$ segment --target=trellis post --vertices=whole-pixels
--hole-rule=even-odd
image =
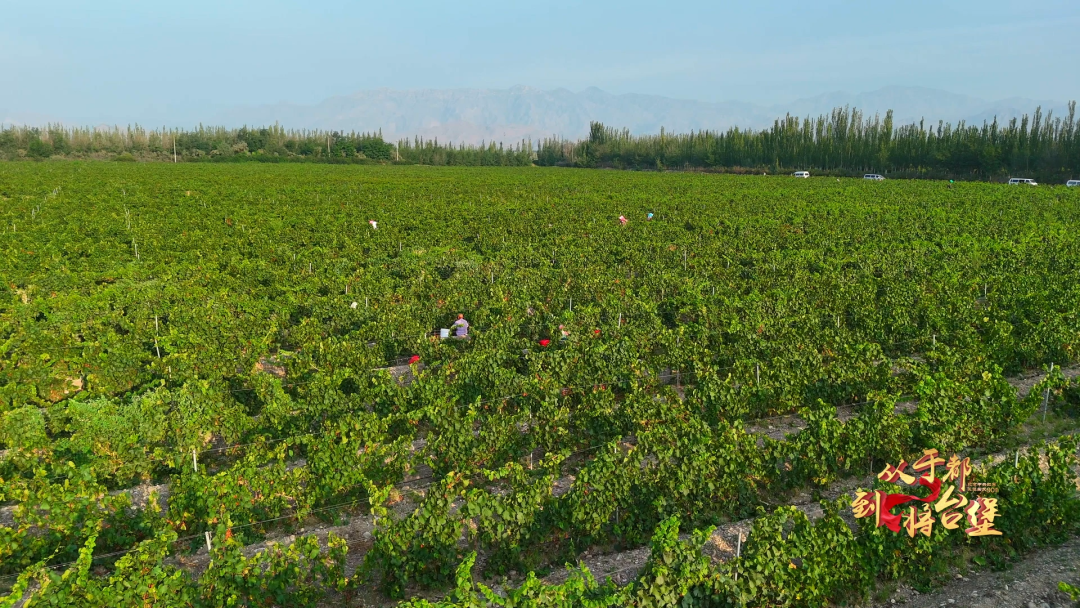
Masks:
[[[1045,390],[1044,394],[1043,407],[1043,413],[1042,420],[1045,424],[1046,419],[1050,390],[1049,385]],[[1054,363],[1051,363],[1050,370],[1047,376],[1047,379],[1053,373],[1055,365]]]

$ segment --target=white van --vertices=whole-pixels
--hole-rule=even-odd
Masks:
[[[1069,180],[1065,183],[1067,187],[1080,187],[1080,180]]]
[[[801,178],[809,178],[811,174],[807,171],[797,171],[792,174],[794,177]]]
[[[1034,186],[1039,185],[1033,179],[1023,178],[1010,178],[1009,185],[1015,185],[1024,184]]]
[[[880,181],[885,180],[884,176],[877,174],[865,174],[863,179],[869,180]]]

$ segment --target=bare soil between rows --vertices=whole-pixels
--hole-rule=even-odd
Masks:
[[[1040,549],[1013,563],[1010,569],[1002,571],[979,571],[954,574],[955,578],[947,584],[928,593],[920,593],[909,585],[901,585],[888,598],[869,605],[875,608],[891,608],[896,605],[914,608],[1062,608],[1077,605],[1057,587],[1061,581],[1080,587],[1080,537],[1075,537],[1061,545]]]

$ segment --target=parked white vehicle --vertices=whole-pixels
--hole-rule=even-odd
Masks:
[[[792,174],[794,177],[801,178],[809,178],[811,174],[807,171],[797,171]]]
[[[1067,187],[1080,187],[1080,180],[1069,180],[1065,183]]]
[[[880,174],[865,174],[863,178],[867,180],[882,181],[886,179]]]
[[[1024,184],[1034,186],[1038,186],[1037,182],[1032,179],[1024,178],[1011,178],[1008,183],[1011,185],[1017,185]]]

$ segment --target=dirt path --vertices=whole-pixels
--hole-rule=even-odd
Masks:
[[[984,571],[959,574],[950,583],[929,593],[921,594],[910,587],[902,585],[887,600],[871,605],[875,608],[889,608],[900,605],[915,608],[1063,608],[1077,605],[1066,594],[1058,590],[1059,581],[1080,587],[1080,538],[1074,538],[1061,546],[1043,549],[1030,554],[1007,571],[997,572]]]

